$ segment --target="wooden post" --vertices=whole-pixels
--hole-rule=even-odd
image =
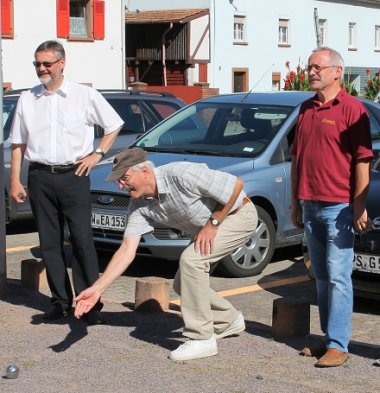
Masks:
[[[136,281],[135,298],[135,310],[138,311],[154,312],[158,312],[169,309],[169,281],[165,279],[157,277],[144,277]]]
[[[273,338],[286,338],[309,335],[310,331],[310,302],[304,298],[278,298],[273,301],[272,330]]]
[[[42,261],[38,261],[35,259],[27,259],[21,261],[21,284],[23,288],[39,291],[41,289],[47,289],[49,288],[47,280],[46,271],[45,267]]]

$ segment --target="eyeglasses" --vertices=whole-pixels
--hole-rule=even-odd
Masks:
[[[335,65],[321,66],[317,64],[311,64],[313,65],[308,65],[306,68],[308,72],[312,71],[314,69],[316,73],[318,73],[327,68],[333,68],[338,67]]]
[[[62,58],[59,59],[53,62],[48,62],[44,61],[46,62],[33,61],[33,65],[37,68],[41,67],[42,64],[45,68],[50,68],[55,64],[59,62]]]
[[[130,175],[125,175],[120,178],[116,180],[115,181],[116,184],[122,184],[128,181],[130,177]]]

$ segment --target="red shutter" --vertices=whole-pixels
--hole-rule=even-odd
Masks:
[[[56,4],[57,10],[57,37],[62,38],[68,38],[70,34],[70,28],[69,17],[70,15],[69,0],[57,0]]]
[[[11,14],[11,1],[13,0],[1,0],[1,34],[4,35],[12,35]]]
[[[94,0],[93,25],[93,33],[94,39],[104,39],[105,35],[105,1],[95,0]]]

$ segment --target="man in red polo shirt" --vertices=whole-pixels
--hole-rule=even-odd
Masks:
[[[319,357],[316,367],[332,367],[342,365],[348,358],[348,346],[350,338],[353,303],[353,292],[351,279],[353,255],[354,229],[360,233],[370,228],[370,222],[365,207],[366,198],[370,180],[370,163],[373,156],[371,145],[369,118],[365,109],[361,102],[347,93],[340,85],[344,74],[344,63],[340,54],[331,48],[316,48],[310,56],[307,67],[311,90],[316,91],[316,95],[302,104],[300,111],[296,134],[292,150],[293,157],[292,168],[292,190],[293,198],[291,210],[291,220],[296,227],[304,227],[309,252],[316,281],[321,330],[324,334],[324,340],[315,347],[305,348],[301,351],[302,355]]]

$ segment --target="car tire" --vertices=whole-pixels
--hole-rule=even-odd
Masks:
[[[226,257],[221,260],[218,266],[218,270],[232,277],[245,277],[257,275],[261,273],[272,259],[275,247],[275,227],[272,219],[268,213],[260,206],[256,206],[258,214],[258,225],[251,239],[243,246],[239,248]]]

